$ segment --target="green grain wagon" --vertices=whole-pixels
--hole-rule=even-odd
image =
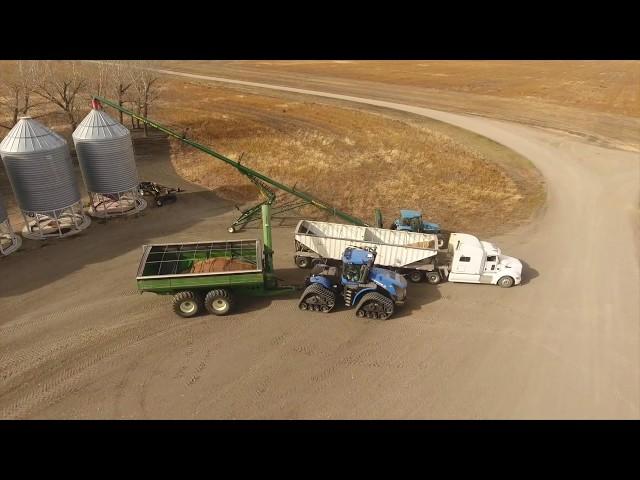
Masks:
[[[244,295],[255,296],[269,296],[293,291],[293,287],[279,287],[269,267],[271,259],[269,251],[266,257],[261,240],[253,240],[213,241],[205,241],[185,243],[152,244],[143,246],[143,252],[136,278],[138,291],[173,295],[173,310],[182,317],[192,317],[204,311],[217,315],[224,315],[233,309],[234,300]]]

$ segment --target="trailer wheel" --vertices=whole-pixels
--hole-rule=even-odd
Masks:
[[[180,316],[186,318],[191,318],[203,311],[203,304],[201,296],[195,292],[191,291],[183,291],[174,295],[172,305],[174,312]]]
[[[503,276],[505,277],[501,277],[498,281],[498,285],[503,288],[509,288],[513,286],[515,282],[513,278],[509,276]]]
[[[231,309],[233,305],[233,300],[229,292],[223,289],[216,289],[208,292],[205,297],[204,305],[208,312],[215,315],[220,316],[226,315]]]
[[[306,256],[300,256],[296,255],[295,258],[295,263],[298,267],[302,269],[306,269],[311,267],[311,258]]]
[[[440,274],[437,272],[429,272],[426,277],[429,284],[435,285],[440,283],[441,279]]]
[[[410,272],[408,276],[409,280],[414,283],[420,283],[423,279],[423,272],[422,272],[418,270],[413,270],[415,271]]]

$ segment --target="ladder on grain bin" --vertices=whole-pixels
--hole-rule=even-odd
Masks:
[[[179,140],[184,143],[193,147],[232,166],[254,183],[265,200],[259,204],[244,211],[228,229],[230,233],[240,230],[249,223],[260,220],[262,205],[272,206],[276,201],[276,193],[273,187],[294,196],[295,200],[285,202],[272,209],[272,218],[277,218],[276,215],[307,205],[311,205],[334,215],[354,225],[368,226],[364,221],[339,210],[307,193],[285,185],[252,169],[242,165],[240,161],[235,161],[201,144],[158,123],[124,108],[115,102],[98,96],[93,96],[94,101],[107,105]]]

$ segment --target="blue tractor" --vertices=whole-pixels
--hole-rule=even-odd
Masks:
[[[346,307],[350,308],[356,306],[356,316],[386,320],[392,316],[396,306],[405,303],[407,283],[403,276],[391,271],[374,266],[376,255],[375,248],[347,247],[342,256],[342,265],[338,267],[322,264],[316,265],[306,282],[306,287],[300,298],[299,305],[300,310],[314,311],[328,313],[334,308],[338,297],[342,297]]]
[[[400,219],[396,219],[390,227],[391,230],[410,231],[420,233],[426,233],[437,234],[442,232],[438,224],[425,221],[422,218],[422,214],[420,211],[410,210],[400,210]]]

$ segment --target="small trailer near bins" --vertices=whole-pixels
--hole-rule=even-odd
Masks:
[[[214,315],[225,315],[233,309],[234,300],[242,296],[271,296],[294,291],[292,287],[278,287],[277,281],[265,260],[262,243],[258,240],[227,240],[184,243],[152,244],[143,246],[143,252],[136,278],[138,291],[174,295],[173,304],[174,312],[183,317],[192,317],[206,310]],[[270,254],[266,258],[269,262]]]
[[[439,280],[440,276],[435,266],[435,260],[438,253],[438,237],[434,234],[429,234],[370,227],[306,220],[300,220],[295,231],[295,252],[294,261],[299,268],[309,268],[317,262],[339,265],[344,251],[351,246],[366,248],[375,248],[377,253],[375,264],[405,275],[413,282],[419,282],[427,276],[428,281],[430,274]]]

